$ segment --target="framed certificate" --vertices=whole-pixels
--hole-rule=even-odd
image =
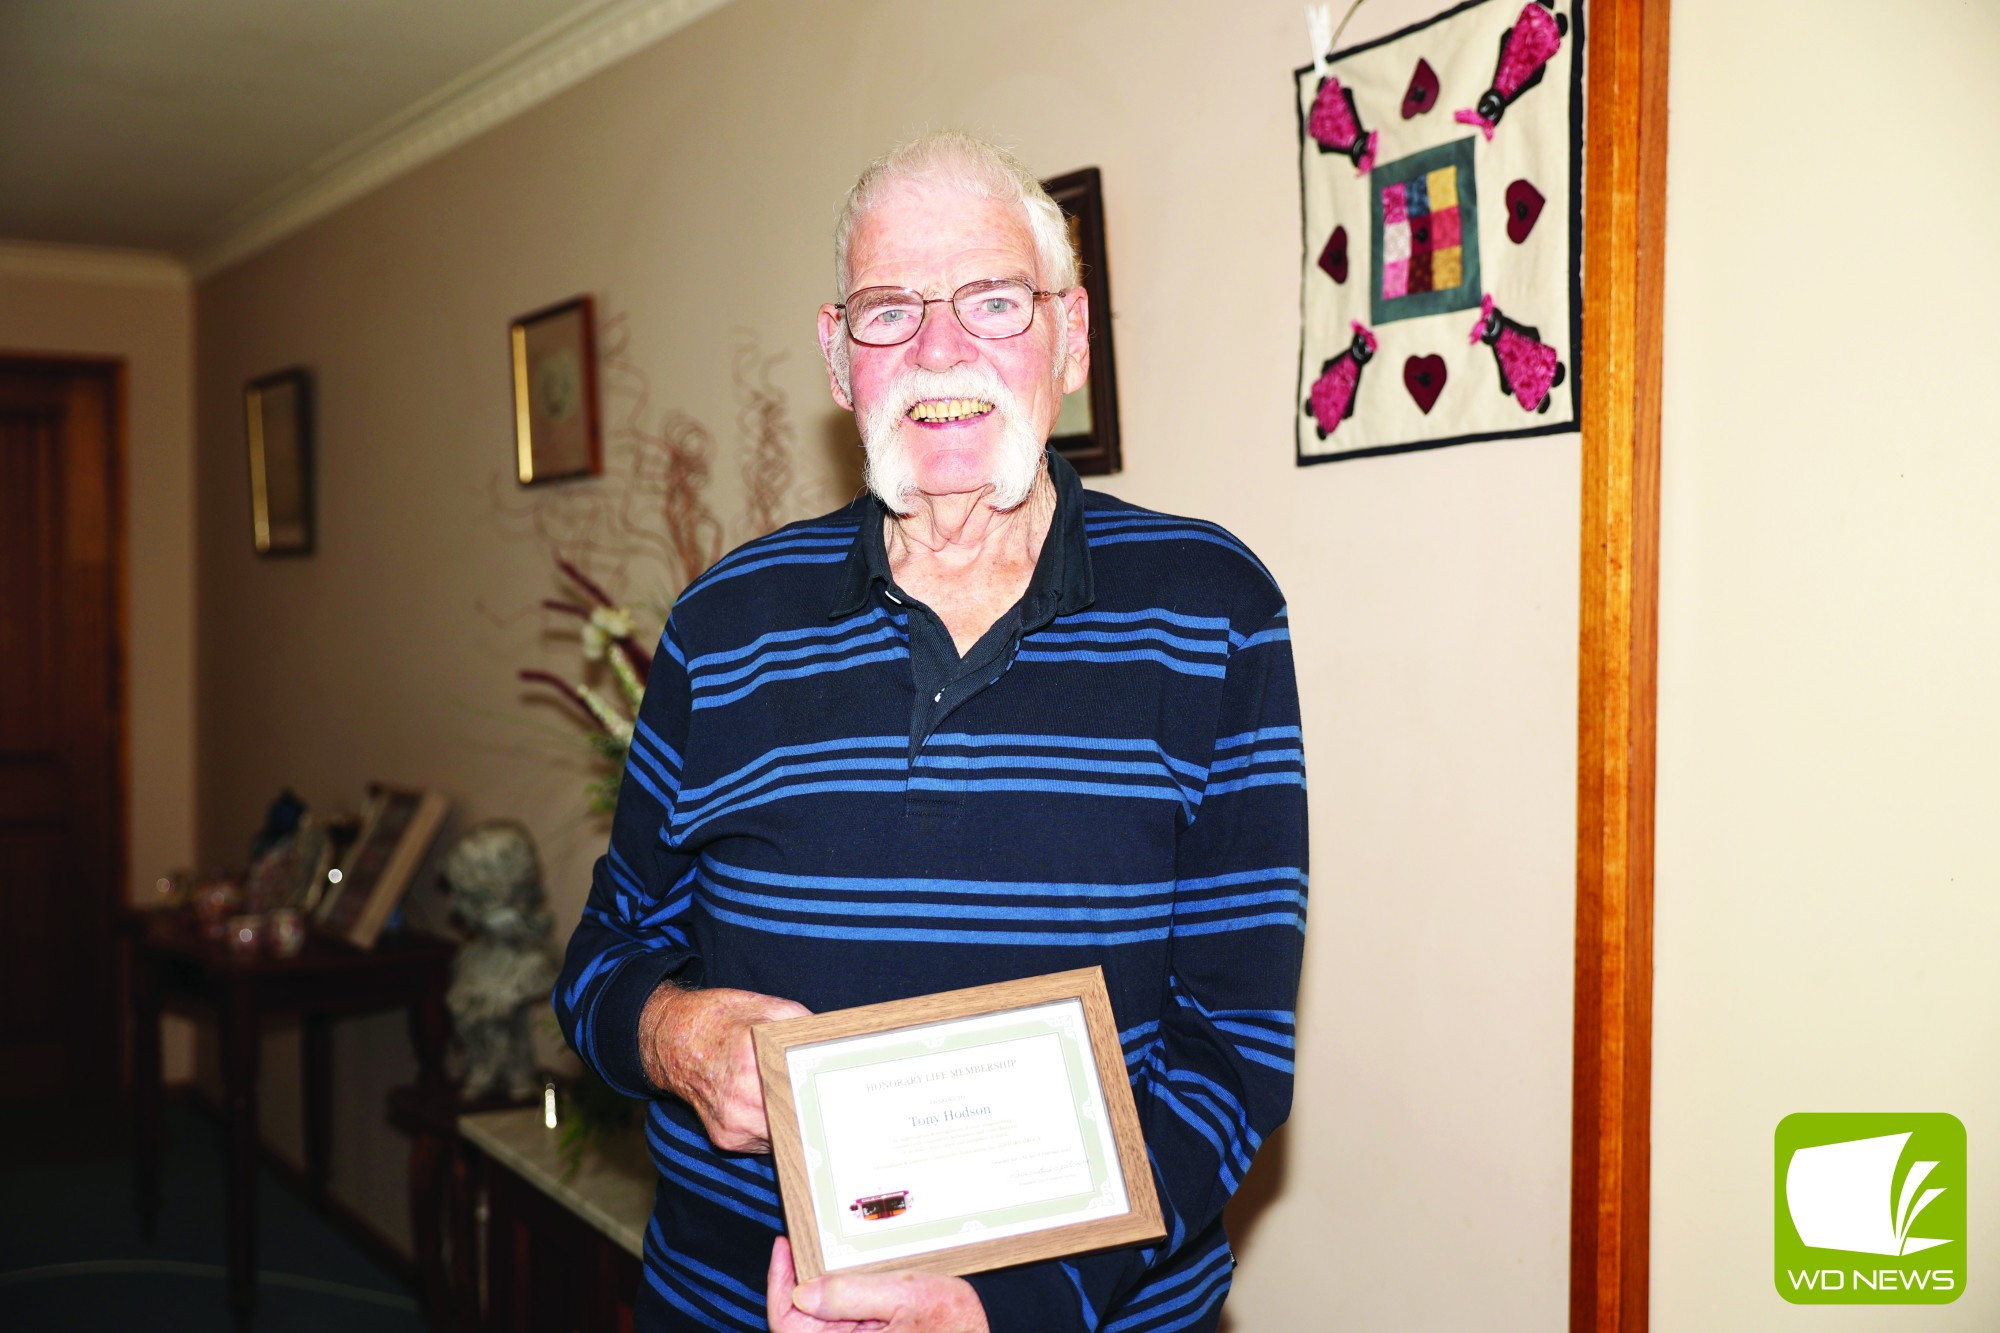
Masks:
[[[1158,1239],[1164,1230],[1101,969],[1091,968],[785,1020],[752,1029],[796,1271],[802,1283],[829,1271],[922,1270],[956,1275]]]

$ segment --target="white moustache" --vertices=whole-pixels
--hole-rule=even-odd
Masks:
[[[882,415],[886,422],[904,418],[918,403],[937,400],[970,399],[991,403],[1002,415],[1015,415],[1018,401],[994,370],[987,366],[967,364],[942,371],[914,368],[901,375],[884,396]]]
[[[869,489],[895,513],[910,513],[920,493],[909,431],[915,428],[907,414],[919,403],[946,400],[975,400],[992,405],[1003,439],[994,459],[995,469],[989,501],[996,509],[1010,509],[1025,500],[1039,471],[1043,443],[1020,409],[1019,401],[990,367],[969,364],[941,371],[913,368],[905,372],[863,413],[858,423],[866,453],[865,478]]]

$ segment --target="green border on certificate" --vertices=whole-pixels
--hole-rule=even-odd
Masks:
[[[827,1272],[921,1271],[965,1274],[1160,1239],[1164,1234],[1152,1172],[1102,971],[1093,967],[890,1001],[760,1025],[752,1030],[795,1268],[802,1282]]]
[[[1088,1036],[1080,1000],[1068,999],[1023,1011],[794,1048],[787,1055],[818,1223],[829,1259],[867,1259],[945,1238],[975,1233],[1006,1234],[1023,1224],[1071,1215],[1083,1217],[1124,1210],[1125,1202],[1114,1159],[1103,1099],[1088,1052]],[[833,1155],[828,1149],[820,1080],[828,1074],[895,1067],[948,1055],[960,1056],[1041,1038],[1056,1041],[1089,1178],[1086,1189],[1021,1203],[964,1212],[856,1235],[835,1180]]]

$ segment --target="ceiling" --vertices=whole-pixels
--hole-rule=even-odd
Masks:
[[[215,246],[311,179],[416,121],[452,96],[590,23],[629,19],[631,0],[0,0],[0,239],[164,250],[189,259]]]

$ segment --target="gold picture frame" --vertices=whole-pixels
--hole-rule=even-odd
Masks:
[[[517,478],[521,486],[602,474],[594,304],[587,294],[542,309],[512,321],[509,337]]]
[[[1165,1230],[1101,967],[1093,967],[784,1020],[752,1028],[795,1269],[801,1283],[825,1273],[913,1270],[958,1275],[1160,1239]],[[1040,1154],[1028,1175],[1005,1164],[1024,1160],[1023,1142]]]
[[[246,438],[249,468],[253,547],[262,556],[311,554],[314,545],[312,466],[312,383],[308,370],[293,367],[252,380],[245,387]]]

